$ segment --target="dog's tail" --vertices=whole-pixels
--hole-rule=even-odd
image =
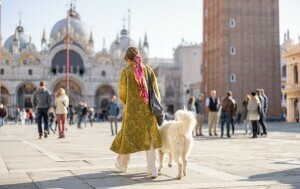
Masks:
[[[180,133],[187,138],[191,137],[192,135],[193,130],[197,123],[196,118],[194,113],[187,111],[183,111],[185,112],[179,112],[177,113],[182,114],[177,117],[177,120],[182,122],[182,124],[180,124]]]

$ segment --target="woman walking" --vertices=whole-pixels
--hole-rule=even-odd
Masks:
[[[59,133],[59,138],[65,138],[65,136],[64,131],[66,130],[65,125],[68,111],[67,108],[69,105],[69,99],[65,92],[65,91],[63,88],[59,88],[56,94],[55,102],[56,108],[56,116],[58,125]]]
[[[252,132],[253,134],[252,138],[257,138],[258,121],[260,116],[259,117],[260,102],[258,97],[257,97],[255,92],[252,92],[252,96],[249,101],[248,104],[247,108],[248,112],[247,116],[247,120],[251,121],[253,130]]]
[[[162,144],[160,136],[156,117],[151,113],[149,105],[149,98],[147,80],[148,80],[147,75],[148,71],[153,82],[153,86],[157,96],[160,100],[160,95],[154,72],[151,68],[143,64],[137,48],[133,47],[129,47],[126,52],[125,59],[129,65],[122,70],[119,82],[119,97],[124,106],[122,118],[122,127],[115,138],[110,149],[119,154],[115,164],[116,168],[123,172],[127,172],[131,153],[142,151],[146,151],[147,165],[147,172],[151,179],[157,178],[157,170],[155,149],[160,148]]]
[[[247,109],[250,98],[251,98],[250,95],[246,95],[244,98],[244,100],[242,104],[243,106],[242,118],[243,117],[245,124],[244,122],[245,126],[245,135],[247,135],[248,133],[248,129],[249,131],[250,136],[251,135],[250,122],[247,118],[248,110],[249,109]]]

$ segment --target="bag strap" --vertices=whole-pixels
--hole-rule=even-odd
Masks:
[[[146,70],[148,79],[148,82],[146,82],[153,87],[153,85],[150,73],[149,72],[149,68],[150,67],[146,66]],[[150,84],[149,83],[150,81]]]
[[[228,105],[231,100],[229,98],[228,101],[224,109],[222,110],[225,111]]]

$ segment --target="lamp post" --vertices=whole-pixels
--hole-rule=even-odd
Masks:
[[[0,0],[0,67],[1,69],[2,61],[2,40],[1,25],[1,19],[2,9],[1,11],[2,5],[2,0]],[[0,77],[0,103],[2,103],[2,99],[1,98],[2,94],[1,87],[2,89],[1,79]],[[1,73],[0,75],[1,77]]]
[[[66,35],[66,84],[67,94],[69,97],[69,72],[70,64],[69,49],[70,38],[69,34],[70,24],[70,16],[68,10],[67,12],[67,17],[66,22],[67,20]]]

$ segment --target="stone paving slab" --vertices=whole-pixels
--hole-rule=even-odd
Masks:
[[[273,189],[300,188],[300,124],[268,123],[269,136],[251,140],[248,135],[244,135],[243,126],[237,126],[236,132],[231,139],[215,137],[196,137],[192,152],[189,158],[188,176],[176,181],[177,169],[176,163],[172,168],[165,167],[160,176],[153,181],[146,176],[146,161],[145,152],[136,153],[131,156],[131,161],[128,173],[121,173],[113,167],[117,155],[109,150],[113,138],[110,134],[110,127],[108,123],[97,123],[92,127],[78,129],[73,126],[68,126],[65,139],[61,140],[57,139],[57,135],[50,134],[48,139],[38,140],[36,126],[29,126],[25,127],[10,125],[0,129],[0,189],[46,189],[58,188],[67,189],[88,188],[133,188],[140,189],[157,188],[161,189],[186,188],[195,188],[258,189]],[[206,125],[203,133],[207,135]]]

